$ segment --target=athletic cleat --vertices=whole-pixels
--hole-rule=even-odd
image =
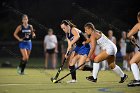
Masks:
[[[20,75],[25,75],[25,73],[20,71],[22,70],[21,69],[18,65],[17,69],[17,73]]]
[[[130,87],[140,86],[140,80],[135,80],[131,81],[128,85],[127,83],[127,86]]]
[[[69,80],[71,81],[67,81],[67,83],[76,83],[78,81],[76,80]]]
[[[21,74],[21,69],[18,65],[17,69],[17,73],[20,74]]]
[[[86,77],[86,79],[92,82],[97,82],[97,77],[95,80],[93,76],[88,76],[90,77]]]
[[[25,73],[23,72],[21,72],[20,75],[25,75]]]
[[[128,75],[124,74],[124,77],[121,77],[121,81],[120,79],[119,83],[123,83],[128,77]]]

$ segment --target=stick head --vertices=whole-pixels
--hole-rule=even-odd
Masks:
[[[54,78],[52,76],[51,80],[53,83]]]
[[[58,81],[52,77],[51,80],[53,83],[58,83]]]
[[[62,83],[60,81],[54,80],[53,84],[54,83]]]
[[[54,83],[56,83],[56,80],[51,81]]]

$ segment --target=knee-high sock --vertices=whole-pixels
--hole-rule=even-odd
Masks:
[[[93,63],[93,70],[92,75],[94,78],[95,79],[96,79],[99,71],[100,65],[99,63]]]
[[[116,73],[121,77],[124,77],[124,74],[120,67],[116,65],[114,69],[111,69]]]
[[[71,74],[71,76],[73,80],[76,80],[76,71],[73,71],[75,69],[75,66],[69,66],[70,72],[72,72]],[[73,71],[73,72],[72,71]]]
[[[22,68],[23,66],[23,60],[20,60],[20,62],[19,67]]]
[[[105,60],[101,62],[102,67],[100,68],[105,69],[107,68],[107,61]]]
[[[26,68],[27,61],[21,60],[19,67],[21,68],[21,73],[24,72],[25,66]]]
[[[128,65],[127,61],[125,59],[123,62],[123,68],[126,69],[127,69]]]
[[[131,64],[131,69],[134,76],[135,80],[140,80],[140,72],[137,64],[136,63],[132,63],[134,64]]]

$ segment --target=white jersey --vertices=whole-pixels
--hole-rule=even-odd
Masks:
[[[137,34],[137,38],[138,36],[136,43],[137,41],[137,43],[140,47],[140,29]],[[135,47],[135,52],[139,50],[138,47]]]
[[[99,45],[97,43],[95,50],[95,55],[98,55],[101,51],[101,49]]]
[[[107,54],[110,55],[116,55],[117,51],[117,48],[115,44],[110,40],[102,33],[100,38],[97,40],[97,44],[104,50],[106,50]]]
[[[122,38],[121,38],[120,42],[121,48],[120,46],[120,51],[122,55],[122,56],[126,56],[126,43],[124,39]]]
[[[51,49],[55,48],[57,43],[57,39],[55,35],[46,35],[44,39],[44,44],[46,45],[45,49]]]

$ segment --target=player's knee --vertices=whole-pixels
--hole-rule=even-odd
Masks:
[[[24,61],[28,61],[29,57],[28,56],[24,56],[23,59]]]
[[[109,64],[109,68],[112,69],[116,68],[115,67],[115,65],[116,64],[113,63]]]
[[[99,58],[96,58],[95,56],[94,63],[99,63],[100,62]]]
[[[136,63],[132,61],[128,62],[131,64],[129,65]]]
[[[83,67],[80,67],[79,70],[83,70]]]

